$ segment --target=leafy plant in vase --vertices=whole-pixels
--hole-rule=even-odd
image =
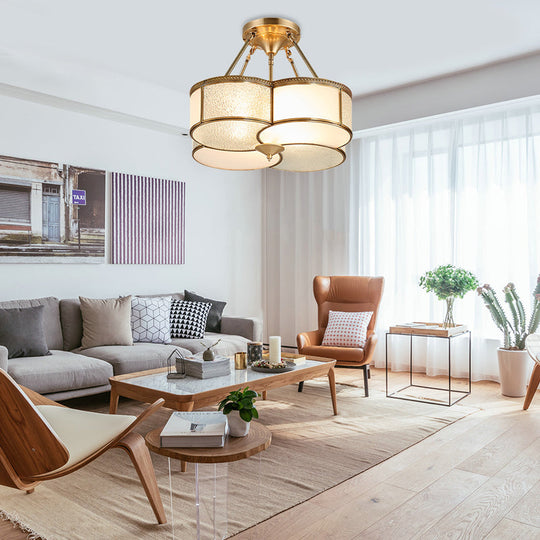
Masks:
[[[533,292],[533,306],[528,325],[526,318],[524,307],[522,302],[518,295],[514,283],[509,283],[503,288],[504,299],[508,306],[512,318],[508,317],[497,297],[496,293],[488,283],[476,289],[478,293],[482,298],[496,325],[503,333],[503,346],[498,349],[499,372],[500,372],[502,394],[511,397],[520,397],[525,395],[529,372],[532,365],[527,352],[525,350],[525,341],[529,334],[535,333],[540,323],[540,274]]]
[[[222,410],[224,414],[228,415],[229,431],[230,435],[236,437],[241,437],[248,434],[251,420],[259,417],[257,409],[255,407],[254,402],[258,395],[255,391],[250,390],[247,386],[245,389],[230,392],[228,396],[219,403],[219,410]]]
[[[470,272],[449,264],[440,266],[425,273],[420,279],[419,285],[428,292],[434,292],[439,300],[445,300],[447,305],[446,315],[443,324],[444,329],[456,326],[453,316],[454,301],[456,297],[463,298],[467,292],[474,290],[478,285],[478,279]]]

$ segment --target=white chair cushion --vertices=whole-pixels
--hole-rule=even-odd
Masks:
[[[37,408],[69,451],[69,459],[67,463],[55,471],[60,471],[80,462],[107,444],[126,429],[136,418],[136,416],[103,414],[49,405],[38,405]]]

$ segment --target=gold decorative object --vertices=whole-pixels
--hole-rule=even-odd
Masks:
[[[319,78],[299,46],[300,28],[296,23],[282,18],[260,18],[245,24],[243,30],[244,44],[224,76],[213,77],[196,83],[190,90],[190,134],[194,142],[192,156],[200,163],[211,167],[232,170],[249,170],[273,167],[277,169],[293,171],[313,171],[327,169],[341,164],[347,158],[343,148],[352,138],[352,95],[350,89],[341,83]],[[243,75],[256,49],[261,49],[268,57],[268,79]],[[295,77],[277,80],[273,78],[274,59],[283,50]],[[296,50],[310,72],[312,77],[300,77],[292,55],[292,49]],[[239,75],[231,75],[233,69],[249,48]]]
[[[235,369],[238,370],[242,370],[247,368],[247,353],[245,352],[238,352],[234,354]]]

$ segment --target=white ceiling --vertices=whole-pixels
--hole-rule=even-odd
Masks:
[[[0,54],[25,54],[56,62],[75,62],[80,67],[115,73],[187,93],[193,83],[204,78],[223,74],[241,46],[241,28],[245,21],[261,16],[283,16],[299,23],[302,30],[301,46],[320,76],[346,83],[357,96],[485,64],[540,50],[540,0],[359,0],[355,1],[275,0],[268,9],[253,1],[231,0],[0,0]],[[246,73],[265,77],[263,52]],[[290,69],[284,57],[277,59],[277,76],[290,76]]]

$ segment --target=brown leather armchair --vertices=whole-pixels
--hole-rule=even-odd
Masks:
[[[369,396],[368,385],[369,367],[377,341],[374,331],[379,307],[383,291],[384,277],[352,276],[315,276],[313,283],[314,295],[318,305],[318,329],[310,332],[301,333],[297,335],[297,347],[300,354],[324,357],[336,359],[338,366],[361,367],[364,372],[365,397]],[[356,312],[373,311],[373,315],[368,326],[367,340],[364,348],[355,348],[328,346],[321,345],[328,322],[329,310],[338,311]],[[301,391],[302,382],[299,391]]]

